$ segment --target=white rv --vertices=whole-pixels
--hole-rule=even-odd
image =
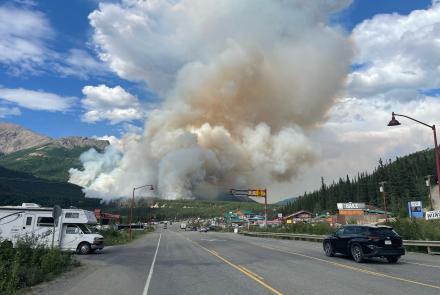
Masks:
[[[98,223],[93,212],[80,209],[62,209],[58,218],[54,224],[53,214],[54,208],[44,208],[32,203],[23,203],[22,206],[6,206],[0,207],[0,241],[10,241],[15,245],[19,239],[23,239],[27,237],[35,239],[38,243],[50,247],[53,245],[63,250],[67,250],[76,251],[82,254],[87,254],[99,249],[104,249],[104,240],[101,235],[93,233],[88,226]]]

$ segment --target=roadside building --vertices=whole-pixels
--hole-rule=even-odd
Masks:
[[[234,224],[241,225],[244,223],[244,219],[243,216],[241,216],[233,212],[226,212],[228,213],[224,213],[225,222],[228,224]]]
[[[311,222],[313,217],[313,214],[310,212],[305,210],[301,210],[299,211],[294,213],[284,217],[285,218],[283,218],[286,224],[289,224],[301,222]]]

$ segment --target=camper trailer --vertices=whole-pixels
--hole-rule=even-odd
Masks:
[[[97,221],[93,212],[80,209],[60,209],[55,216],[60,216],[54,220],[54,215],[55,208],[44,208],[32,203],[24,203],[20,206],[6,206],[0,207],[0,241],[10,241],[15,246],[18,240],[29,238],[34,239],[39,244],[50,247],[58,247],[63,250],[76,251],[82,254],[88,254],[98,249],[100,250],[104,248],[104,240],[101,235],[93,233],[87,225],[96,225]]]

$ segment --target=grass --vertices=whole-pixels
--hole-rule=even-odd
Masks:
[[[141,230],[132,230],[132,239],[130,239],[130,235],[128,230],[117,230],[113,229],[101,230],[100,233],[104,238],[105,244],[106,246],[115,245],[125,244],[142,236],[153,231],[154,231],[154,227],[148,227],[147,229]]]
[[[31,241],[19,241],[14,249],[9,241],[0,243],[0,294],[14,294],[20,289],[34,285],[52,279],[63,272],[70,270],[75,267],[79,266],[79,262],[74,258],[72,253],[64,252],[58,249],[51,249],[36,245]]]

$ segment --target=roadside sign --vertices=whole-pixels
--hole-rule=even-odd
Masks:
[[[427,211],[425,217],[426,220],[429,220],[440,219],[440,210],[436,210],[434,211]]]
[[[280,220],[283,216],[283,214],[282,213],[278,213],[278,218],[280,218]]]
[[[265,197],[266,195],[266,190],[264,189],[252,189],[248,190],[248,196],[253,197]]]
[[[408,202],[408,207],[409,217],[412,218],[421,218],[425,217],[423,215],[422,202],[420,201],[412,201]]]
[[[337,208],[340,210],[351,210],[364,209],[366,208],[366,204],[364,203],[354,203],[351,202],[347,203],[337,203]]]

